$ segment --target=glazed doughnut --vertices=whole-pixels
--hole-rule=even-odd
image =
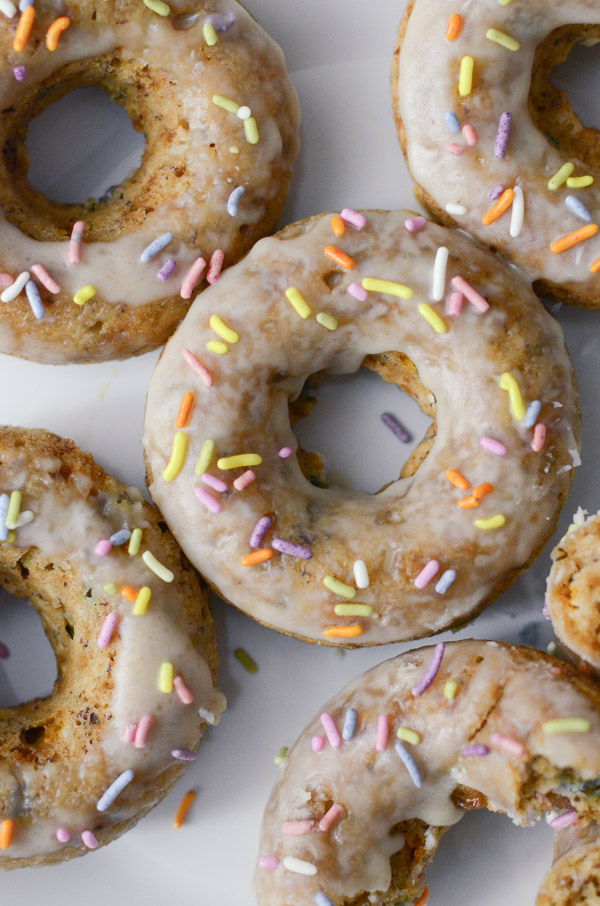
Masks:
[[[69,0],[63,17],[49,0],[42,1],[0,24],[2,122],[0,128],[0,292],[3,316],[0,328],[0,351],[44,362],[101,361],[141,353],[163,343],[184,315],[195,287],[216,279],[221,267],[232,263],[275,226],[286,197],[297,147],[298,105],[280,50],[236,0],[195,4],[193,13],[183,0],[96,2],[92,0]],[[98,85],[125,108],[137,130],[146,134],[145,152],[139,169],[103,198],[82,204],[60,204],[43,197],[27,183],[28,153],[24,143],[29,122],[51,103],[81,85]],[[34,23],[22,50],[23,39],[31,15]],[[7,0],[3,12],[14,5]]]
[[[584,827],[572,826],[556,832],[555,839],[553,867],[545,877],[537,899],[537,906],[592,906],[598,900],[600,888],[600,828],[595,822]]]
[[[258,243],[245,259],[199,297],[163,353],[153,375],[148,393],[144,442],[150,492],[187,556],[222,596],[262,623],[306,640],[345,645],[386,643],[431,634],[472,617],[515,579],[548,537],[578,461],[578,418],[571,370],[559,328],[518,274],[460,232],[447,230],[400,212],[348,212],[344,235],[333,235],[330,214],[302,222]],[[374,494],[323,487],[322,475],[302,472],[288,409],[312,374],[356,372],[362,363],[410,392],[436,417],[436,427],[408,464],[408,475]],[[180,401],[191,396],[194,402],[185,426],[174,427]],[[451,280],[470,296],[460,315],[447,312],[444,300],[451,296],[450,312],[460,310]],[[243,303],[252,299],[251,314]]]
[[[576,44],[600,40],[600,7],[589,0],[558,4],[542,0],[526,11],[517,3],[458,3],[453,0],[410,0],[397,39],[392,75],[392,92],[399,135],[417,195],[431,215],[444,224],[460,226],[522,268],[538,291],[584,307],[600,308],[600,234],[600,187],[596,180],[600,165],[597,130],[585,128],[573,113],[566,96],[551,84],[549,75]]]
[[[596,822],[600,813],[600,689],[569,666],[535,650],[491,642],[464,641],[413,650],[381,664],[347,685],[308,725],[288,753],[287,762],[265,809],[254,888],[259,906],[340,906],[351,903],[383,906],[422,903],[426,865],[434,856],[441,835],[457,823],[467,809],[480,808],[506,813],[516,825],[527,826],[548,813],[554,830]],[[570,870],[569,860],[555,866],[553,884],[558,887]],[[565,899],[543,899],[543,903],[563,904]],[[596,901],[580,899],[579,906]]]
[[[214,685],[216,663],[215,634],[204,591],[153,507],[143,501],[140,492],[113,479],[72,443],[42,431],[6,428],[0,432],[0,507],[1,511],[0,584],[12,594],[28,598],[38,612],[57,661],[57,679],[50,697],[0,709],[0,869],[58,863],[110,842],[132,826],[164,796],[193,757],[205,724],[217,722],[224,700]]]

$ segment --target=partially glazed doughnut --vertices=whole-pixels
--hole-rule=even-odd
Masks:
[[[578,417],[571,369],[558,326],[519,275],[458,231],[450,231],[399,212],[348,212],[345,233],[333,235],[330,214],[294,225],[256,245],[247,257],[198,298],[159,361],[149,387],[144,440],[150,492],[188,557],[222,596],[262,623],[310,641],[345,645],[385,643],[428,635],[463,621],[481,610],[527,566],[551,532],[578,460]],[[402,478],[373,495],[323,486],[320,474],[302,472],[288,409],[312,373],[355,373],[362,363],[412,393],[435,416],[436,424]],[[181,400],[193,401],[186,423],[174,424]],[[462,297],[451,281],[470,297],[459,315]],[[243,303],[252,299],[251,315]]]
[[[573,825],[555,833],[554,860],[553,866],[545,877],[537,899],[537,906],[594,906],[600,897],[600,826],[592,823],[584,827]]]
[[[110,477],[73,443],[45,432],[3,428],[0,432],[0,507],[1,511],[0,584],[14,595],[28,598],[38,612],[56,657],[57,677],[51,696],[0,710],[0,870],[60,862],[112,841],[133,825],[166,794],[194,754],[206,723],[217,722],[224,703],[214,684],[216,662],[215,633],[204,590],[156,512],[137,492]]]
[[[69,0],[64,17],[46,0],[0,23],[2,122],[0,128],[0,294],[3,303],[0,330],[0,351],[46,362],[100,361],[144,352],[164,342],[184,315],[194,288],[216,279],[221,267],[238,259],[257,239],[273,230],[285,201],[298,144],[298,105],[280,50],[236,0],[194,4],[192,12],[183,0],[105,3],[94,0]],[[28,153],[24,143],[29,121],[50,104],[80,85],[97,85],[126,108],[136,129],[146,134],[145,152],[139,169],[102,199],[82,204],[57,204],[40,195],[27,183]],[[33,28],[22,50],[23,22],[33,16]]]
[[[584,307],[600,308],[600,235],[599,143],[597,130],[584,127],[574,114],[565,95],[552,85],[548,76],[578,42],[594,42],[600,39],[600,7],[591,0],[574,0],[565,5],[542,0],[526,10],[518,3],[458,3],[453,0],[410,0],[397,39],[392,76],[392,92],[399,135],[418,198],[440,223],[459,226],[522,267],[538,291]]]
[[[527,826],[550,812],[551,826],[558,832],[596,822],[600,813],[600,689],[569,666],[535,650],[490,642],[464,641],[413,650],[377,666],[349,684],[307,726],[289,752],[286,765],[265,809],[255,881],[258,906],[391,906],[424,902],[425,868],[434,855],[441,835],[457,823],[467,809],[482,808],[505,813],[518,825]],[[553,898],[553,891],[573,878],[573,860],[558,858],[541,904],[594,904],[596,900]]]

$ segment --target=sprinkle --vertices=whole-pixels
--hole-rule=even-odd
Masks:
[[[354,262],[352,258],[340,250],[333,246],[328,245],[324,249],[325,255],[341,267],[347,270],[350,270],[354,268]]]
[[[166,282],[171,276],[174,272],[176,268],[176,262],[174,258],[169,258],[163,265],[158,272],[157,277],[161,282]]]
[[[549,735],[568,733],[583,733],[588,732],[591,728],[591,724],[589,720],[585,718],[558,718],[547,721],[542,724],[542,731]]]
[[[53,294],[58,294],[61,290],[61,286],[51,277],[43,266],[39,264],[34,264],[31,268],[31,272],[37,277],[39,281],[47,290]]]
[[[22,498],[21,492],[17,490],[13,490],[10,495],[8,508],[5,519],[5,524],[8,529],[16,529],[17,527]]]
[[[575,165],[571,162],[567,162],[558,170],[554,176],[550,178],[547,184],[547,188],[551,191],[555,191],[564,184],[574,171]]]
[[[336,330],[338,326],[338,322],[336,318],[324,312],[320,312],[316,315],[316,319],[319,324],[329,330],[332,331]]]
[[[111,612],[104,619],[97,641],[97,647],[104,648],[108,646],[111,640],[118,621],[117,613]]]
[[[340,626],[330,626],[322,630],[322,634],[327,638],[355,638],[361,635],[364,631],[363,627],[358,624],[350,624],[352,625]]]
[[[258,863],[261,868],[268,870],[273,870],[277,868],[279,864],[279,859],[273,855],[266,855],[260,857]]]
[[[230,470],[242,467],[261,465],[262,459],[260,455],[253,453],[247,453],[221,458],[217,460],[217,467],[221,470]]]
[[[142,555],[142,560],[146,565],[158,578],[167,583],[173,582],[174,577],[174,573],[162,564],[151,552],[147,550]]]
[[[437,583],[436,582],[435,589],[436,593],[441,594],[445,594],[454,582],[458,573],[453,569],[445,570]]]
[[[302,836],[308,834],[313,830],[314,826],[312,821],[304,819],[305,820],[297,820],[284,822],[281,827],[282,834],[289,836]]]
[[[169,6],[161,0],[143,0],[144,3],[150,10],[163,17],[165,17],[169,15],[171,11]]]
[[[320,820],[318,826],[319,830],[323,832],[328,832],[336,821],[343,813],[343,807],[335,802]]]
[[[135,528],[132,533],[128,547],[128,553],[130,556],[134,556],[138,554],[141,543],[142,537],[142,530],[138,528]]]
[[[83,237],[85,229],[85,223],[82,221],[76,221],[73,226],[67,249],[67,259],[69,264],[74,265],[79,265],[81,262],[81,253]]]
[[[3,302],[12,302],[21,293],[30,278],[29,272],[25,271],[20,273],[7,289],[4,290],[0,296],[0,300]]]
[[[432,327],[437,334],[444,334],[448,332],[448,328],[446,324],[439,314],[429,305],[426,303],[420,303],[418,306],[418,311]]]
[[[517,238],[520,234],[522,230],[524,219],[524,194],[522,188],[519,186],[514,186],[514,198],[511,213],[511,219],[509,229],[509,233],[512,238]]]
[[[546,437],[546,427],[543,423],[539,423],[534,427],[533,437],[531,443],[531,449],[538,454],[543,448]]]
[[[70,17],[63,16],[54,20],[49,27],[46,34],[46,46],[49,51],[56,51],[61,34],[68,29],[71,23]]]
[[[345,208],[341,212],[341,218],[355,228],[360,231],[366,226],[367,220],[366,216],[360,212],[351,209]]]
[[[577,815],[574,810],[568,810],[553,818],[549,823],[550,827],[555,830],[561,829],[570,826],[575,822]]]
[[[173,238],[173,234],[170,232],[165,232],[153,240],[142,252],[140,256],[140,262],[145,263],[151,260],[160,252],[172,242]]]
[[[455,291],[450,294],[450,297],[448,303],[448,314],[452,316],[457,316],[461,314],[463,305],[464,296],[462,292]]]
[[[95,545],[94,551],[97,555],[103,557],[108,555],[112,549],[112,543],[107,539],[102,539]]]
[[[173,758],[184,761],[189,762],[196,760],[196,754],[190,750],[182,748],[173,748],[170,753]]]
[[[285,292],[286,297],[299,316],[303,319],[308,318],[311,314],[311,310],[304,298],[295,287],[289,287]]]
[[[418,745],[421,741],[422,737],[418,732],[412,729],[405,727],[399,727],[396,734],[398,739],[402,740],[411,744],[412,745]]]
[[[151,589],[147,586],[143,586],[137,594],[134,605],[133,612],[133,616],[140,616],[145,614],[151,597]]]
[[[213,13],[208,16],[205,21],[213,26],[217,32],[225,32],[231,28],[235,24],[236,18],[235,14],[230,11],[223,13]]]
[[[137,590],[131,586],[125,584],[120,591],[120,595],[127,600],[131,602],[135,601],[137,594]]]
[[[391,430],[394,435],[403,443],[409,443],[412,438],[410,434],[396,418],[393,414],[386,412],[381,415],[381,419],[384,425]]]
[[[220,275],[224,259],[224,252],[220,249],[216,249],[212,254],[210,260],[206,279],[209,284],[212,284],[216,282]]]
[[[205,42],[208,46],[213,46],[218,42],[218,38],[214,26],[209,22],[205,22],[202,29]]]
[[[226,208],[228,214],[232,217],[237,216],[239,203],[241,198],[245,192],[245,186],[238,186],[233,189],[228,198]]]
[[[350,599],[354,598],[356,594],[356,590],[352,587],[342,582],[331,575],[327,575],[323,580],[325,587],[333,593]]]
[[[24,65],[13,66],[13,76],[17,82],[21,82],[25,80],[27,72]]]
[[[334,720],[332,716],[326,712],[321,715],[320,720],[326,735],[328,741],[332,748],[336,749],[340,747],[341,743],[341,739]]]
[[[491,735],[490,740],[491,745],[504,751],[508,754],[517,757],[522,757],[526,752],[525,746],[517,739],[496,732]]]
[[[269,516],[262,516],[257,522],[252,531],[249,541],[249,546],[254,549],[259,547],[263,540],[273,521]]]
[[[507,372],[503,372],[500,381],[500,388],[508,392],[511,411],[514,417],[520,422],[524,419],[526,412],[525,406],[519,385],[514,376]]]
[[[489,747],[487,745],[479,744],[473,744],[465,747],[462,751],[462,757],[468,757],[479,756],[479,757],[488,755],[490,751]]]
[[[486,212],[482,218],[482,224],[486,225],[490,225],[496,221],[512,204],[514,199],[514,190],[511,188],[507,188],[491,208]]]
[[[117,797],[129,783],[133,780],[134,776],[133,770],[129,769],[122,772],[112,784],[107,789],[98,801],[96,807],[98,811],[103,812],[107,810]]]
[[[173,823],[175,829],[179,829],[182,825],[190,808],[196,797],[196,791],[192,790],[186,792],[181,801],[176,811]]]
[[[289,750],[288,746],[281,746],[273,760],[275,765],[282,766],[287,762],[287,758]]]
[[[338,215],[333,215],[330,222],[333,233],[337,236],[341,236],[345,234],[345,225],[343,219]]]
[[[214,353],[219,355],[226,354],[229,350],[227,345],[220,341],[216,341],[212,340],[206,343],[206,348],[210,351]]]
[[[173,690],[173,675],[174,671],[173,664],[169,662],[164,662],[160,665],[158,684],[160,691],[166,694],[171,694]]]
[[[429,893],[429,889],[430,888],[426,887],[419,898],[415,903],[414,906],[427,906]],[[510,0],[507,1],[510,2]]]
[[[375,749],[380,752],[384,751],[387,748],[389,736],[389,722],[387,714],[378,715],[376,735]]]
[[[460,131],[460,123],[456,115],[453,111],[449,111],[444,114],[444,121],[446,125],[450,132],[455,134]]]
[[[307,547],[300,545],[291,543],[280,538],[273,538],[272,543],[272,548],[284,554],[301,559],[307,560],[312,558],[312,551]]]
[[[174,480],[180,473],[185,460],[187,449],[187,435],[183,431],[178,431],[175,435],[173,441],[171,457],[163,473],[163,479],[169,482]]]
[[[550,246],[550,251],[556,254],[564,252],[585,240],[595,235],[598,231],[598,224],[589,224],[568,234],[553,242]]]
[[[56,832],[56,837],[59,842],[64,843],[69,842],[71,835],[67,828],[58,828]]]
[[[11,819],[4,819],[0,824],[0,849],[5,850],[9,848],[12,838],[14,826],[14,821]]]
[[[490,437],[484,436],[480,438],[480,444],[486,451],[499,456],[503,456],[506,454],[507,450],[506,446],[499,441]]]
[[[395,744],[395,749],[404,764],[415,787],[421,788],[423,783],[421,774],[417,764],[410,752],[405,748],[399,740]]]
[[[342,736],[345,741],[348,741],[352,739],[356,731],[358,719],[357,711],[353,708],[348,708],[345,715],[344,723],[342,732]]]
[[[478,506],[479,502],[477,498],[472,495],[465,497],[458,501],[458,506],[464,509],[473,508]]]
[[[478,500],[482,498],[493,491],[494,489],[492,484],[488,482],[484,482],[472,489],[472,495]]]
[[[327,895],[320,891],[314,893],[313,898],[317,906],[335,906],[331,900]]]
[[[291,856],[284,857],[283,864],[287,870],[303,875],[316,875],[318,871],[317,866],[307,861]]]
[[[25,526],[32,522],[34,518],[33,512],[29,510],[25,510],[20,513],[17,520],[16,528],[20,528]]]
[[[81,834],[81,839],[83,843],[87,848],[92,849],[97,848],[98,844],[97,839],[91,830],[84,830]]]
[[[180,297],[184,299],[190,299],[195,286],[203,272],[206,265],[205,259],[201,257],[197,257],[186,273],[182,282],[180,293]]]
[[[243,121],[244,131],[247,142],[251,144],[257,144],[259,140],[258,128],[254,117],[249,117]]]
[[[368,297],[367,291],[362,288],[358,283],[352,282],[347,288],[348,293],[359,301],[364,302]]]
[[[35,16],[35,9],[33,5],[25,8],[22,12],[18,23],[13,42],[13,50],[18,53],[24,50],[30,36]]]
[[[446,151],[455,156],[460,156],[465,152],[466,148],[463,146],[456,143],[451,143],[445,146]]]
[[[73,301],[78,305],[82,306],[96,295],[96,289],[91,285],[86,285],[78,290],[73,297]]]
[[[173,678],[173,683],[176,694],[180,701],[185,705],[192,704],[193,702],[193,695],[181,676],[178,675]]]
[[[584,188],[594,183],[594,177],[590,175],[585,175],[580,177],[568,177],[566,181],[566,185],[570,188]]]
[[[505,188],[503,185],[499,184],[494,187],[488,192],[488,196],[490,200],[495,201],[504,192]]]
[[[454,216],[461,216],[467,214],[467,208],[464,204],[451,202],[446,204],[445,208],[448,213]]]
[[[491,41],[496,43],[513,52],[520,50],[520,43],[515,39],[503,32],[491,28],[486,31],[486,38]]]
[[[321,752],[325,747],[326,742],[324,737],[319,735],[312,736],[311,744],[311,748],[313,752],[317,754]]]
[[[454,699],[457,693],[458,689],[458,684],[455,680],[450,680],[445,683],[444,688],[444,695],[446,699],[450,700]]]
[[[193,393],[188,391],[183,396],[180,403],[176,419],[176,427],[180,429],[185,427],[188,421],[190,412],[194,401],[194,397]]]
[[[541,402],[538,400],[534,400],[528,405],[523,421],[523,426],[529,428],[534,427],[541,409]]]
[[[474,65],[474,60],[472,56],[466,55],[461,60],[459,80],[459,93],[461,97],[466,97],[470,95],[472,88]]]
[[[444,653],[445,643],[438,643],[435,647],[431,660],[427,669],[421,680],[411,689],[411,694],[416,697],[422,694],[426,691],[433,682],[440,668]]]
[[[140,749],[144,748],[147,743],[150,730],[154,722],[152,715],[146,714],[141,717],[136,728],[133,741],[135,748]]]
[[[201,478],[202,482],[218,492],[219,493],[224,493],[227,489],[227,484],[223,481],[217,477],[209,473],[204,473]]]
[[[431,580],[437,573],[439,571],[440,565],[438,561],[432,558],[419,573],[414,580],[414,586],[418,589],[422,589],[427,586]]]
[[[262,563],[272,558],[273,554],[273,550],[269,548],[263,548],[254,552],[247,554],[240,559],[241,566],[248,567]]]
[[[448,469],[445,474],[445,477],[456,487],[462,490],[469,490],[470,484],[468,481],[461,473],[454,469]]]
[[[364,278],[361,284],[362,288],[368,291],[375,292],[379,292],[401,298],[407,300],[413,297],[413,290],[407,286],[396,282],[372,278]]]
[[[469,147],[474,147],[478,140],[476,132],[471,124],[465,124],[462,129],[462,132],[466,142]]]
[[[7,541],[9,531],[5,523],[6,516],[9,505],[9,495],[5,493],[0,495],[0,541]]]
[[[215,445],[214,441],[209,439],[204,442],[199,458],[194,470],[195,474],[201,476],[206,472],[214,454]]]
[[[187,364],[191,369],[201,380],[205,386],[209,388],[212,387],[214,382],[211,374],[208,370],[192,352],[187,349],[182,349],[182,355]]]
[[[355,582],[358,588],[363,589],[369,587],[369,577],[366,565],[363,560],[356,560],[353,565],[353,570]]]
[[[588,208],[575,196],[569,195],[565,197],[565,204],[569,211],[580,220],[589,224],[592,220],[592,216]]]
[[[214,104],[227,111],[235,114],[239,109],[240,105],[234,101],[221,95],[216,94],[212,96],[212,101]]]
[[[589,272],[594,274],[600,272],[600,258],[598,258],[591,264],[589,268]]]
[[[357,603],[355,604],[345,604],[341,603],[334,606],[334,611],[337,616],[368,616],[372,614],[374,608],[370,605]]]
[[[122,736],[122,741],[126,744],[131,744],[134,742],[135,736],[137,729],[137,725],[133,723],[127,723],[124,728]]]
[[[0,3],[0,10],[7,18],[11,19],[15,16],[17,11],[17,7],[9,0],[3,0]]]
[[[411,233],[420,231],[424,229],[427,223],[426,219],[422,216],[418,216],[413,218],[408,218],[404,223],[405,228]]]
[[[455,41],[462,29],[463,23],[462,16],[458,13],[453,13],[449,18],[446,29],[446,39],[449,41]]]
[[[474,521],[475,526],[483,530],[491,530],[502,527],[507,522],[503,514],[497,514],[487,518],[480,518]]]
[[[449,254],[448,247],[441,246],[437,250],[434,262],[431,294],[434,301],[440,301],[444,298],[446,278],[446,271]]]
[[[118,586],[114,583],[106,583],[103,587],[104,592],[108,595],[115,595],[119,592]]]
[[[293,455],[293,449],[287,446],[283,446],[278,452],[278,457],[282,459],[286,459]]]

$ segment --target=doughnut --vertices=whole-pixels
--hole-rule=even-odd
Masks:
[[[116,3],[68,0],[64,16],[50,0],[40,0],[19,14],[11,0],[5,0],[1,11],[16,12],[0,24],[2,122],[0,128],[0,294],[3,316],[0,326],[0,352],[52,363],[100,361],[139,354],[163,343],[184,315],[195,289],[218,278],[220,269],[238,259],[260,237],[272,231],[284,205],[298,144],[298,105],[280,50],[236,0],[189,5],[182,0],[120,0]],[[140,168],[100,199],[62,205],[42,196],[27,183],[29,159],[25,141],[29,121],[76,87],[97,85],[125,108],[137,130],[145,134],[145,149]]]
[[[480,808],[506,813],[516,825],[527,826],[546,815],[557,834],[596,822],[600,813],[600,689],[570,666],[536,650],[483,641],[461,641],[409,651],[374,668],[350,683],[312,720],[289,751],[283,771],[265,809],[254,883],[258,906],[339,906],[352,903],[381,906],[425,904],[425,871],[443,833],[458,822],[466,810]],[[567,883],[576,855],[554,864],[551,889]],[[591,905],[596,899],[564,899],[550,895],[540,903]]]
[[[545,877],[537,899],[537,906],[592,906],[598,899],[600,887],[600,828],[595,822],[583,827],[572,825],[555,833],[554,862],[552,868]]]
[[[598,131],[584,127],[572,110],[566,95],[551,84],[549,75],[577,43],[594,43],[600,39],[600,7],[588,0],[558,4],[543,0],[524,9],[520,3],[458,3],[453,0],[410,0],[398,34],[392,71],[392,88],[396,125],[418,198],[433,217],[446,225],[457,225],[522,268],[537,292],[583,307],[600,308],[600,185],[595,180],[600,172]]]
[[[295,224],[262,241],[215,285],[200,295],[164,351],[152,376],[147,399],[144,444],[149,490],[186,555],[220,595],[261,623],[309,641],[342,646],[380,644],[432,634],[473,617],[516,578],[545,542],[565,497],[578,456],[578,418],[572,374],[559,328],[518,273],[465,236],[400,212],[345,212],[332,220],[345,234],[335,236],[330,214]],[[304,457],[291,430],[289,404],[303,406],[302,387],[313,375],[355,373],[362,364],[407,390],[436,421],[401,477],[374,495],[326,486],[316,458]],[[183,399],[193,400],[186,422],[174,421]]]
[[[0,583],[10,594],[27,598],[38,613],[56,657],[57,678],[51,695],[16,706],[0,708],[0,869],[58,863],[108,843],[130,828],[168,792],[194,754],[206,723],[217,723],[224,701],[214,685],[216,658],[214,627],[203,588],[158,515],[135,488],[129,488],[107,474],[72,442],[40,430],[0,429]]]

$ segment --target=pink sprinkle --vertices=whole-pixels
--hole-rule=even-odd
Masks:
[[[112,543],[107,539],[101,539],[97,544],[94,549],[95,553],[99,556],[103,557],[109,554],[112,549]]]
[[[135,739],[137,728],[137,724],[133,723],[127,723],[123,731],[122,739],[124,743],[129,744],[133,743]]]
[[[286,459],[292,456],[293,452],[292,448],[285,446],[280,449],[278,453],[279,458]]]
[[[387,747],[389,735],[388,715],[384,714],[378,716],[377,726],[375,747],[377,751],[384,751]]]
[[[462,127],[462,133],[468,146],[472,147],[476,145],[478,139],[475,130],[471,124],[467,124]]]
[[[433,559],[428,562],[415,579],[413,584],[418,589],[424,589],[437,573],[439,571],[440,565],[436,559]]]
[[[0,273],[0,286],[7,286],[11,285],[14,281],[13,277],[7,273]]]
[[[110,642],[119,618],[115,612],[108,613],[103,622],[97,641],[97,646],[100,648],[106,648]]]
[[[289,821],[282,824],[281,830],[284,835],[289,836],[301,836],[310,833],[313,829],[313,822],[309,820],[297,820],[295,821]]]
[[[405,228],[410,232],[417,232],[423,230],[425,227],[427,222],[425,218],[421,216],[416,217],[407,219],[404,224]]]
[[[561,829],[569,826],[576,821],[577,815],[574,810],[569,810],[557,816],[548,823],[552,829]]]
[[[279,860],[276,856],[272,855],[265,855],[260,857],[258,863],[261,868],[268,870],[273,870],[277,868],[279,864]]]
[[[94,849],[98,846],[98,842],[94,834],[89,830],[84,830],[81,834],[82,841],[86,847],[90,849]]]
[[[503,456],[506,454],[507,450],[506,446],[499,441],[485,436],[480,438],[480,444],[486,451],[499,456]]]
[[[185,275],[181,285],[180,294],[181,298],[185,299],[189,299],[197,282],[202,274],[206,265],[206,260],[199,256],[193,263]]]
[[[211,388],[214,382],[211,374],[208,370],[192,352],[187,349],[183,349],[182,352],[183,357],[187,364],[195,374],[199,377],[206,387]]]
[[[460,156],[465,152],[466,148],[456,143],[451,143],[445,146],[445,150],[451,154],[456,156]]]
[[[537,423],[535,426],[531,443],[531,449],[537,453],[543,449],[546,437],[546,426],[542,423]]]
[[[44,266],[40,264],[35,264],[31,266],[31,272],[37,277],[39,281],[50,293],[55,294],[61,292],[61,287],[48,273]]]
[[[445,647],[444,643],[438,643],[435,647],[431,660],[421,680],[410,690],[413,697],[417,697],[427,690],[434,680],[440,668],[443,657]]]
[[[72,265],[79,265],[81,262],[81,249],[83,237],[85,229],[85,223],[82,221],[76,221],[73,227],[70,240],[68,244],[67,253],[67,260]]]
[[[233,487],[238,491],[242,491],[255,480],[256,476],[254,472],[250,468],[233,481]]]
[[[326,712],[324,712],[321,716],[320,720],[330,745],[335,749],[339,748],[341,744],[341,739],[334,720],[331,715]]]
[[[467,299],[478,312],[486,312],[489,308],[489,303],[463,278],[457,275],[451,279],[451,284],[454,289],[462,292]]]
[[[213,252],[210,259],[209,268],[206,279],[209,284],[215,283],[220,275],[224,258],[224,251],[218,249]]]
[[[138,724],[135,732],[134,741],[135,748],[140,749],[144,748],[147,742],[150,729],[154,721],[153,715],[146,714],[141,717]]]
[[[324,749],[325,745],[325,737],[318,735],[312,737],[311,743],[311,747],[313,752],[318,753]]]
[[[1,642],[0,643],[0,658],[5,659],[9,657],[10,653],[9,649],[7,645]]]
[[[174,677],[173,684],[176,693],[181,702],[186,705],[193,703],[193,696],[190,690],[186,685],[182,677],[179,675]]]
[[[194,492],[196,497],[204,506],[209,511],[214,514],[218,514],[222,509],[221,503],[202,487],[195,487]]]
[[[56,837],[60,843],[67,843],[70,839],[70,832],[65,828],[58,828],[56,831]]]
[[[362,288],[358,283],[352,282],[347,288],[348,293],[359,301],[364,302],[368,298],[368,294],[366,290]]]
[[[361,230],[365,227],[367,220],[365,216],[361,213],[351,209],[344,208],[340,215],[342,219],[359,230]]]
[[[204,473],[201,478],[202,482],[215,490],[220,493],[222,493],[227,490],[227,484],[221,479],[208,473]]]
[[[499,733],[493,733],[490,739],[491,744],[507,753],[516,757],[522,757],[526,752],[525,746],[518,740],[512,737],[509,737]]]
[[[161,282],[166,282],[171,276],[174,272],[176,268],[176,262],[174,258],[169,258],[163,265],[158,272],[157,277]]]
[[[448,303],[448,314],[457,316],[461,314],[463,305],[464,297],[462,292],[456,291],[451,293]]]
[[[320,831],[324,832],[328,832],[336,821],[341,815],[343,812],[343,807],[336,803],[334,803],[320,821],[318,826]]]

